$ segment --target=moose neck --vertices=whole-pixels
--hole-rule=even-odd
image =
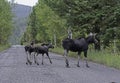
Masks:
[[[51,47],[50,43],[47,47],[48,49],[51,48]]]
[[[93,40],[93,38],[89,37],[87,37],[86,40],[87,43],[90,44],[94,43]]]
[[[49,50],[50,46],[50,45],[47,46]]]

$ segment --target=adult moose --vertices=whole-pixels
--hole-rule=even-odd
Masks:
[[[64,49],[64,54],[66,65],[66,67],[69,67],[69,62],[67,58],[68,54],[69,51],[76,52],[78,52],[78,58],[77,67],[81,67],[79,65],[80,56],[81,52],[84,52],[84,56],[86,61],[86,67],[89,67],[87,60],[87,55],[88,45],[92,43],[96,44],[97,42],[97,41],[94,34],[90,34],[87,38],[83,38],[73,39],[67,38],[62,41],[62,45]]]

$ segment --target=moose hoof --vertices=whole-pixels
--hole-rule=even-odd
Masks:
[[[77,63],[77,67],[81,67],[78,65]]]
[[[68,68],[70,68],[70,66],[68,65],[65,66]]]
[[[43,63],[40,64],[45,65]]]
[[[39,65],[39,63],[36,64]]]
[[[51,64],[53,63],[51,62],[50,62]]]
[[[86,67],[89,68],[91,67],[87,64]]]
[[[27,61],[26,64],[27,65],[28,65]]]

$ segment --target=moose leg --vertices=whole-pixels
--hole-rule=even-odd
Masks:
[[[28,65],[28,62],[31,66],[30,55],[30,53],[26,52],[27,56],[27,60],[26,64]]]
[[[34,63],[36,63],[35,56],[35,52],[33,56],[34,56]]]
[[[28,65],[29,60],[28,57],[28,53],[26,52],[27,57],[25,58],[27,59],[26,64]]]
[[[36,58],[36,53],[34,53],[34,63],[37,63]]]
[[[66,67],[70,68],[69,67],[69,62],[67,58],[68,51],[66,50],[64,50],[64,54],[66,65]]]
[[[43,64],[44,60],[44,54],[42,54],[42,65],[44,65],[44,62]]]
[[[45,54],[48,56],[48,57],[51,64],[52,64],[52,62],[50,58],[48,53]]]
[[[89,67],[87,59],[87,51],[84,51],[84,54],[86,63],[86,67],[90,68]]]
[[[34,54],[35,63],[38,65],[39,65],[37,58],[38,54],[37,52],[36,55]]]
[[[31,53],[27,53],[29,54],[29,64],[31,65],[32,64],[31,60],[32,58],[32,54]]]
[[[77,67],[81,67],[79,66],[80,56],[81,52],[78,52],[78,58]]]
[[[27,56],[27,62],[26,63],[27,65],[30,64],[30,61]],[[28,55],[27,55],[28,56]]]

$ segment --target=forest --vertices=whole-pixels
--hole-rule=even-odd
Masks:
[[[86,37],[90,32],[95,33],[99,41],[99,46],[98,44],[97,49],[100,50],[102,45],[103,47],[104,48],[109,47],[113,47],[114,42],[116,42],[116,46],[119,50],[120,44],[119,45],[120,37],[120,13],[120,0],[39,0],[37,4],[33,7],[32,13],[30,15],[28,20],[28,24],[27,29],[23,36],[21,41],[24,42],[35,40],[35,42],[51,42],[58,46],[62,44],[61,43],[62,39],[66,38],[68,34],[68,33],[69,28],[72,32],[73,36],[73,38],[83,37]]]
[[[62,47],[61,49],[61,43],[63,39],[68,37],[68,31],[71,31],[72,33],[73,39],[83,37],[87,37],[88,34],[91,33],[91,32],[96,34],[96,37],[98,41],[98,44],[94,46],[92,45],[89,46],[89,48],[88,57],[90,61],[96,62],[110,66],[120,69],[120,56],[114,56],[120,54],[120,7],[120,0],[38,0],[38,3],[33,7],[32,12],[29,17],[26,31],[23,36],[22,35],[21,42],[22,44],[28,42],[35,41],[35,43],[42,43],[46,42],[46,43],[50,42],[54,44],[55,45],[55,49],[51,50],[56,53],[63,54],[64,52]],[[70,56],[75,57],[76,54],[74,53],[70,53]],[[97,52],[93,50],[95,49],[92,48],[96,48],[97,50]]]
[[[8,41],[10,36],[13,29],[13,24],[12,21],[13,23],[12,19],[13,15],[11,11],[11,4],[5,0],[0,0],[0,45],[4,45],[10,43]]]

